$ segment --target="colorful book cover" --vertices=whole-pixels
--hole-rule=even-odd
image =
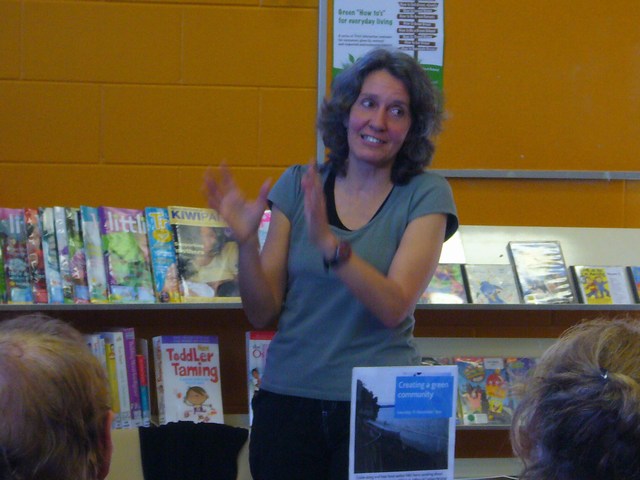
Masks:
[[[522,397],[522,391],[534,369],[536,364],[536,359],[529,357],[507,357],[505,360],[505,368],[507,373],[508,387],[508,393],[507,402],[510,407],[511,411],[514,411]]]
[[[461,264],[439,264],[428,286],[419,299],[418,303],[423,304],[463,304],[468,303],[467,295],[465,287]]]
[[[218,336],[160,336],[153,338],[153,344],[159,417],[159,424],[180,421],[187,421],[211,423],[224,423],[221,387]]]
[[[631,284],[632,291],[635,298],[636,303],[640,303],[640,266],[628,266],[627,270]]]
[[[124,336],[122,332],[112,331],[99,333],[105,342],[105,349],[107,353],[107,360],[108,370],[111,376],[112,396],[113,400],[113,388],[117,387],[118,402],[119,408],[119,415],[116,416],[117,424],[120,428],[129,428],[133,427],[129,392],[128,371],[124,341]]]
[[[140,210],[109,207],[99,207],[99,213],[101,236],[109,289],[109,301],[115,303],[155,303],[155,297],[151,272],[146,223],[144,217],[144,212]]]
[[[0,234],[0,304],[7,303],[7,291],[5,275],[4,258],[3,259],[4,242],[2,237]]]
[[[486,392],[488,404],[488,418],[490,424],[510,425],[513,413],[508,401],[509,386],[506,368],[504,358],[500,357],[485,357],[483,361],[486,374]]]
[[[73,280],[71,274],[71,269],[67,228],[67,224],[66,207],[54,206],[53,210],[55,230],[57,250],[58,261],[62,285],[64,303],[74,303],[74,296],[73,292],[74,288]]]
[[[457,381],[457,370],[455,366],[399,366],[395,367],[355,367],[352,374],[350,428],[349,479],[363,480],[380,478],[407,479],[429,478],[447,480],[453,480],[456,425]]]
[[[246,361],[248,373],[247,377],[248,391],[248,399],[249,425],[251,425],[253,420],[252,400],[255,393],[259,390],[266,362],[269,345],[275,334],[275,331],[247,331],[245,336],[246,344]]]
[[[514,273],[511,265],[493,264],[464,264],[463,268],[469,292],[469,296],[471,303],[478,304],[517,304],[521,303]]]
[[[81,223],[86,261],[87,279],[90,301],[93,303],[104,303],[108,302],[108,290],[106,273],[100,231],[98,209],[94,207],[82,206],[80,208]]]
[[[270,225],[271,219],[271,210],[266,210],[263,214],[259,227],[258,232],[259,245],[261,251],[266,240],[267,233]]]
[[[137,350],[136,356],[138,376],[140,389],[140,397],[142,412],[142,426],[149,426],[151,422],[151,405],[149,381],[149,364],[148,343],[146,339],[139,338],[136,342]]]
[[[130,413],[131,415],[131,425],[134,427],[142,426],[142,408],[140,396],[140,387],[138,375],[138,369],[136,356],[137,354],[137,346],[134,328],[128,327],[115,329],[117,332],[122,333],[125,357],[128,389]]]
[[[178,264],[178,271],[181,284],[182,300],[188,302],[240,301],[237,278],[238,272],[238,245],[231,237],[230,231],[218,213],[211,209],[170,206],[168,212],[173,231]]]
[[[625,267],[619,266],[600,266],[584,265],[584,266],[571,266],[582,303],[598,305],[609,304],[633,304],[635,302]]]
[[[80,209],[72,207],[65,207],[67,238],[69,254],[69,262],[71,278],[73,289],[73,303],[82,304],[90,303],[90,295],[87,274],[86,258],[81,223]]]
[[[53,207],[40,208],[40,216],[42,232],[42,236],[43,254],[49,304],[59,304],[64,303],[64,295],[62,285],[62,279],[59,266],[55,227]]]
[[[44,304],[48,303],[48,298],[46,277],[45,270],[41,227],[38,209],[34,208],[25,208],[24,213],[27,238],[27,251],[29,266],[30,280],[34,303]]]
[[[167,209],[156,207],[146,207],[145,212],[153,278],[157,301],[161,303],[179,303],[181,298],[179,286],[177,259],[175,251],[173,236]]]
[[[461,404],[461,423],[465,425],[489,424],[489,408],[486,389],[486,373],[482,357],[459,356],[454,358],[458,369],[458,382],[459,400]]]
[[[557,304],[574,303],[575,299],[568,269],[565,263],[560,244],[556,241],[520,241],[518,242],[509,242],[507,248],[511,263],[515,270],[518,283],[524,303],[531,304]]]
[[[33,295],[31,287],[27,247],[27,237],[25,225],[24,211],[22,209],[0,208],[0,237],[3,248],[4,270],[8,303],[33,303]]]

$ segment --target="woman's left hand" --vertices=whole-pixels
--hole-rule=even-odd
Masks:
[[[305,217],[310,241],[321,250],[325,258],[331,255],[338,241],[330,229],[327,214],[326,203],[322,183],[314,160],[308,163],[308,168],[302,179],[301,184],[304,194],[304,203]]]

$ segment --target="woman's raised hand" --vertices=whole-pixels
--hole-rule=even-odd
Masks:
[[[267,207],[267,197],[272,180],[267,179],[261,187],[257,198],[253,201],[248,201],[238,186],[226,165],[221,165],[219,176],[215,176],[210,168],[205,174],[203,189],[207,197],[208,206],[219,213],[232,230],[234,237],[239,244],[243,244],[257,233],[263,213]]]

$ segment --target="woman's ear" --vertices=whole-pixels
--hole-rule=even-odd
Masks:
[[[105,416],[103,428],[99,439],[100,457],[102,461],[101,465],[99,466],[98,477],[99,480],[104,480],[107,476],[109,472],[113,450],[113,446],[111,433],[112,429],[112,425],[114,418],[114,413],[110,409]]]

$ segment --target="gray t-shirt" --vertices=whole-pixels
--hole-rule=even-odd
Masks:
[[[372,311],[368,310],[331,271],[325,271],[321,252],[309,242],[304,215],[303,194],[300,182],[306,166],[293,166],[288,169],[275,184],[269,195],[271,203],[283,212],[291,224],[285,300],[278,324],[278,330],[270,345],[261,388],[276,393],[325,400],[349,401],[350,397],[351,371],[354,366],[414,365],[420,360],[413,341],[414,316],[410,315],[394,328],[385,327]],[[347,231],[331,226],[332,230],[338,237],[349,241],[355,253],[383,273],[387,273],[407,225],[416,218],[433,213],[443,213],[448,215],[446,238],[450,237],[459,226],[450,186],[445,179],[431,172],[426,172],[413,178],[407,185],[395,186],[383,207],[369,223],[356,231]]]

